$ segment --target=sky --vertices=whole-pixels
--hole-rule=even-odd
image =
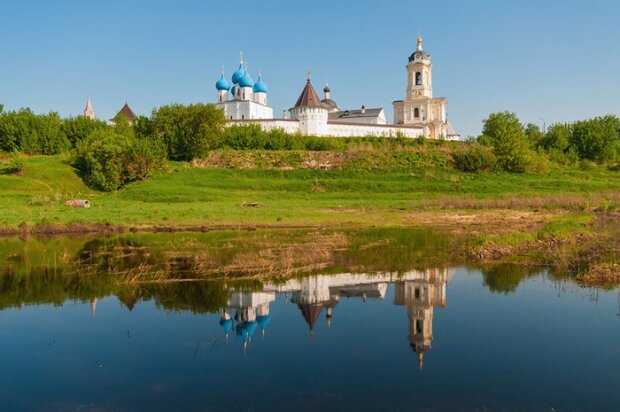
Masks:
[[[462,137],[480,135],[482,122],[490,113],[506,110],[517,113],[522,122],[541,125],[578,120],[611,113],[620,116],[620,3],[616,0],[509,0],[447,0],[439,1],[391,0],[375,1],[333,0],[297,1],[123,0],[89,1],[79,0],[0,0],[0,102],[7,111],[27,107],[38,113],[55,111],[66,117],[82,114],[87,96],[91,96],[97,118],[111,119],[127,100],[137,114],[149,115],[154,108],[169,103],[208,103],[217,101],[215,86],[223,64],[228,79],[238,65],[241,50],[255,80],[260,70],[269,88],[268,100],[277,117],[294,104],[305,83],[307,69],[311,70],[313,83],[320,95],[327,80],[339,108],[384,107],[390,123],[393,119],[392,101],[405,98],[407,58],[415,50],[418,32],[422,34],[424,48],[432,56],[434,96],[448,98],[448,117]]]

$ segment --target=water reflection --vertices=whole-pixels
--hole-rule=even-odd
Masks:
[[[433,313],[435,305],[442,308],[447,306],[447,285],[454,271],[447,269],[430,269],[422,271],[412,271],[401,274],[390,273],[360,274],[345,273],[341,274],[309,276],[299,279],[292,279],[280,284],[268,283],[264,284],[262,291],[232,291],[226,306],[221,312],[220,324],[227,339],[233,331],[242,339],[244,352],[248,350],[255,332],[259,329],[263,337],[272,319],[270,313],[270,304],[275,301],[278,294],[290,297],[289,301],[297,306],[301,315],[308,327],[310,336],[313,337],[316,322],[324,311],[327,324],[331,328],[334,316],[337,316],[337,304],[344,298],[360,299],[365,302],[371,299],[385,300],[389,284],[393,284],[395,289],[394,305],[405,306],[408,319],[408,341],[413,351],[417,354],[419,368],[423,369],[423,353],[431,348],[433,339]]]

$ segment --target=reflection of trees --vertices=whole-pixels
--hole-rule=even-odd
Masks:
[[[0,239],[0,309],[28,304],[61,304],[66,300],[84,301],[114,295],[129,309],[139,301],[152,300],[165,309],[213,312],[225,305],[229,287],[234,284],[236,289],[255,290],[261,286],[256,280],[240,282],[234,279],[284,279],[293,275],[336,272],[405,271],[443,265],[448,254],[448,244],[445,237],[426,231],[404,229],[339,230],[319,230],[193,233],[183,234],[130,234],[114,237],[83,240],[60,238],[50,240],[30,239]]]
[[[356,270],[361,272],[380,271],[398,271],[423,270],[436,267],[446,267],[451,259],[450,254],[451,246],[449,236],[428,230],[393,228],[356,231],[349,233],[350,244],[348,248],[339,251],[334,262],[337,270]]]
[[[490,291],[504,294],[515,292],[522,280],[532,274],[528,268],[522,265],[506,264],[502,264],[480,269],[482,272],[484,285],[488,287]]]

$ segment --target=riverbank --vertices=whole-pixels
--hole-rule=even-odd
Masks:
[[[588,168],[555,166],[544,173],[517,174],[499,173],[464,173],[441,167],[443,160],[433,160],[426,164],[368,165],[368,161],[358,162],[362,155],[313,154],[310,162],[297,152],[245,152],[239,157],[217,152],[203,162],[169,164],[148,181],[132,184],[117,192],[107,193],[90,190],[76,174],[65,156],[28,157],[22,175],[0,175],[1,206],[0,211],[0,236],[110,235],[132,232],[197,232],[274,229],[420,228],[436,230],[458,237],[453,253],[485,265],[516,263],[532,266],[542,265],[573,273],[591,274],[590,281],[614,277],[600,275],[615,272],[616,256],[620,256],[619,233],[613,228],[619,220],[620,184],[617,171],[592,164]],[[66,207],[65,202],[72,199],[89,199],[90,209]],[[223,159],[246,159],[234,166]],[[282,158],[295,159],[282,166]]]

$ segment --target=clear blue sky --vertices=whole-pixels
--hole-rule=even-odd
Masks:
[[[0,4],[0,101],[8,110],[28,106],[36,112],[58,111],[63,116],[81,114],[89,94],[98,118],[109,119],[127,100],[138,114],[149,114],[153,107],[169,103],[213,102],[216,96],[214,85],[224,64],[229,77],[238,64],[239,53],[242,49],[255,80],[259,69],[270,88],[269,101],[278,116],[295,101],[304,84],[306,69],[310,68],[317,92],[328,79],[333,97],[341,108],[384,107],[392,121],[391,101],[404,98],[406,79],[404,67],[420,30],[424,37],[424,47],[434,59],[434,96],[447,96],[449,117],[462,136],[479,134],[482,120],[491,112],[505,110],[515,111],[522,121],[538,123],[575,120],[609,113],[620,114],[620,2],[615,0],[565,1],[520,0],[440,1],[293,1],[123,0],[89,1],[79,0],[3,0]]]

